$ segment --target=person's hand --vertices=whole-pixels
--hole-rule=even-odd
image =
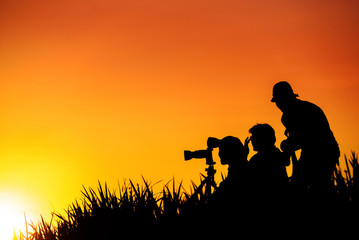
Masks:
[[[289,141],[288,140],[288,139],[284,140],[283,140],[280,145],[281,150],[285,153],[292,153],[293,151],[293,149]]]
[[[250,136],[249,138],[248,136],[245,140],[244,145],[244,151],[246,159],[247,159],[249,152],[249,143],[251,140]]]

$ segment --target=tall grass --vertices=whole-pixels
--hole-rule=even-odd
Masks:
[[[165,184],[161,192],[155,193],[153,189],[154,184],[143,178],[142,183],[137,184],[130,180],[120,184],[117,191],[109,189],[106,183],[99,183],[96,189],[83,187],[81,201],[74,201],[63,214],[57,213],[52,213],[52,218],[48,223],[43,219],[37,224],[27,223],[27,232],[13,238],[20,240],[69,240],[92,239],[129,239],[150,238],[178,238],[180,233],[187,229],[187,234],[192,234],[201,223],[208,229],[212,227],[208,224],[217,217],[211,209],[211,199],[212,195],[208,196],[202,188],[202,184],[198,186],[193,183],[190,193],[183,189],[182,183],[178,183],[173,179]],[[353,151],[349,158],[345,157],[345,169],[337,168],[334,173],[332,194],[333,212],[341,211],[341,214],[332,215],[334,223],[352,222],[358,218],[359,208],[359,167],[358,156]],[[232,221],[236,221],[237,228],[241,228],[240,217]],[[242,206],[246,209],[251,206]]]
[[[343,171],[339,165],[334,173],[334,179],[336,188],[336,192],[339,194],[342,199],[352,204],[357,204],[359,200],[359,170],[358,155],[352,151],[350,160],[347,156],[344,156],[345,164],[345,168]]]

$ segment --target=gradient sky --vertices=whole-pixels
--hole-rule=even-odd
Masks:
[[[359,150],[359,44],[359,1],[315,1],[311,0],[253,1],[224,0],[198,1],[120,0],[0,1],[0,195],[10,195],[19,200],[22,210],[35,218],[40,214],[49,215],[53,208],[59,212],[80,196],[81,185],[96,186],[96,180],[107,181],[112,188],[127,177],[140,181],[141,175],[153,182],[164,180],[163,184],[173,177],[189,184],[190,179],[198,181],[200,172],[204,172],[204,161],[183,162],[183,150],[205,149],[207,137],[238,136],[243,142],[253,124],[267,122],[275,128],[278,142],[284,139],[284,129],[280,122],[281,112],[270,102],[273,84],[281,80],[288,80],[301,99],[314,102],[325,111],[343,154],[349,154],[351,150]]]

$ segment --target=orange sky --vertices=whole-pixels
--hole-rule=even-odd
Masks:
[[[281,113],[270,100],[272,87],[277,81],[288,80],[302,99],[314,102],[325,111],[343,154],[349,154],[351,150],[359,150],[358,138],[359,134],[359,46],[359,3],[355,1],[257,1],[196,1],[190,0],[173,1],[141,0],[33,1],[0,1],[0,191],[9,192],[27,200],[28,205],[23,208],[34,215],[47,214],[54,208],[60,211],[80,195],[81,185],[95,186],[97,179],[109,182],[113,187],[124,178],[140,179],[141,174],[154,182],[161,180],[167,181],[174,176],[179,180],[198,180],[199,173],[204,171],[204,161],[183,162],[183,149],[204,149],[207,137],[212,136],[221,138],[227,135],[238,136],[242,141],[248,134],[248,128],[259,122],[267,122],[275,128],[278,141],[284,140],[284,129],[280,122]]]

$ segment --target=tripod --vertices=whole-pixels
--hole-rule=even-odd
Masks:
[[[207,199],[211,196],[213,192],[212,189],[215,190],[217,189],[217,186],[214,180],[214,176],[216,172],[216,170],[214,168],[214,164],[217,164],[213,161],[212,152],[213,148],[209,147],[207,149],[206,164],[209,166],[204,170],[207,172],[207,176],[206,176],[202,174],[200,175],[205,178],[202,180],[200,185],[196,188],[194,195],[196,195],[202,193],[203,193],[203,187],[205,187],[204,195],[206,198]]]

